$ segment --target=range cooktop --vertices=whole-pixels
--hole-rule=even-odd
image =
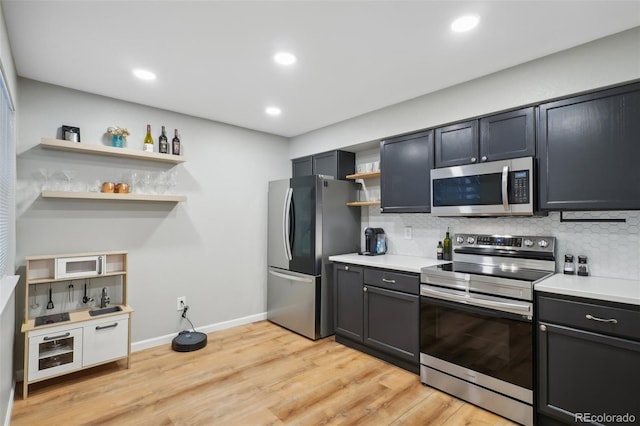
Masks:
[[[49,315],[41,316],[35,318],[35,326],[47,325],[60,322],[69,321],[70,317],[68,311],[63,313],[53,314]]]

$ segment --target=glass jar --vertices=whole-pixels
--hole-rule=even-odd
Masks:
[[[577,274],[581,276],[588,276],[589,274],[589,268],[587,262],[587,256],[582,255],[578,255],[578,263]]]
[[[575,274],[574,259],[573,255],[569,254],[566,254],[564,258],[564,268],[563,270],[564,274],[572,275]]]

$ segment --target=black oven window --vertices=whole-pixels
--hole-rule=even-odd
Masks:
[[[473,312],[455,308],[455,304],[441,304],[422,297],[421,302],[421,352],[449,362],[528,389],[532,389],[533,374],[532,355],[532,322],[496,317],[494,312],[487,313],[483,308],[472,308]]]

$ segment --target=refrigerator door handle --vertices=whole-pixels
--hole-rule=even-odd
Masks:
[[[291,213],[292,201],[293,189],[288,187],[285,199],[285,203],[283,223],[283,229],[285,252],[288,261],[292,261],[291,244],[290,240],[291,222]]]
[[[288,280],[292,281],[296,281],[311,284],[313,284],[313,280],[309,278],[297,277],[298,276],[289,275],[277,272],[270,270],[269,273],[275,276]]]

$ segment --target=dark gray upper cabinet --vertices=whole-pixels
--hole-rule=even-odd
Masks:
[[[479,152],[478,139],[478,120],[469,121],[453,124],[448,126],[435,129],[435,166],[439,168],[474,163],[478,161]]]
[[[295,177],[313,175],[313,167],[312,156],[308,156],[299,158],[292,160],[292,176]]]
[[[480,162],[501,160],[522,157],[535,156],[535,121],[534,106],[491,116],[480,119]]]
[[[539,113],[537,147],[539,175],[539,192],[540,208],[548,210],[595,210],[640,209],[640,168],[637,163],[640,156],[640,84],[637,83],[544,104],[540,106]]]
[[[296,177],[312,175],[320,175],[331,176],[336,179],[345,180],[346,176],[355,173],[355,154],[351,152],[336,150],[299,158],[292,160],[292,176]]]
[[[382,141],[380,146],[381,188],[381,212],[386,213],[407,213],[430,212],[431,201],[430,190],[430,170],[434,167],[433,150],[433,131],[429,130]]]
[[[530,156],[535,156],[535,121],[534,106],[520,109],[455,124],[435,129],[435,166],[439,168],[483,162]]]

